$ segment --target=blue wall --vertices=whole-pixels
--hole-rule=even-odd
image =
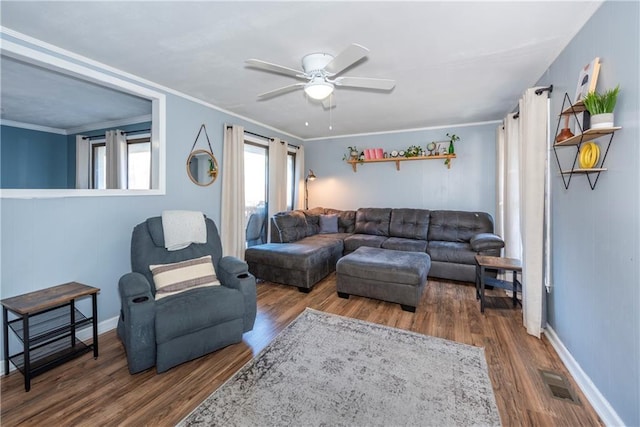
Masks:
[[[598,92],[620,85],[621,91],[615,111],[615,124],[624,128],[615,134],[606,162],[607,172],[602,173],[594,191],[589,186],[585,176],[573,177],[569,189],[565,190],[555,164],[552,184],[553,258],[553,289],[548,298],[548,322],[574,358],[627,426],[640,426],[640,191],[640,134],[638,126],[640,95],[639,78],[640,2],[605,2],[556,60],[540,81],[541,85],[553,84],[552,117],[558,117],[565,91],[574,98],[579,69],[596,57],[601,57],[601,67],[597,85]],[[573,159],[574,149],[564,148],[561,154],[565,162]],[[597,142],[604,148],[608,139],[601,138]]]
[[[120,304],[117,288],[119,277],[130,270],[130,238],[134,226],[149,217],[160,215],[162,210],[171,209],[199,210],[220,224],[221,177],[209,187],[197,186],[187,177],[185,164],[201,124],[206,125],[216,157],[222,170],[222,143],[225,123],[243,125],[246,130],[264,135],[277,137],[294,144],[301,144],[298,140],[172,94],[167,94],[166,194],[161,196],[76,197],[44,199],[2,199],[0,207],[0,297],[4,298],[71,281],[77,281],[101,288],[98,298],[98,316],[100,321],[117,317]],[[79,305],[80,310],[90,313],[89,301],[82,300]],[[202,148],[202,136],[197,146]],[[12,339],[12,345],[18,344]]]
[[[319,206],[343,209],[356,209],[360,207],[400,207],[484,211],[494,215],[495,207],[495,144],[497,123],[487,124],[358,136],[309,141],[305,142],[305,167],[313,170],[318,178],[309,184],[309,207]],[[455,144],[457,158],[452,160],[452,167],[448,170],[443,160],[405,161],[400,163],[400,171],[396,170],[395,163],[374,163],[359,165],[355,174],[351,166],[342,160],[348,146],[355,146],[359,149],[382,147],[386,152],[404,150],[413,144],[425,148],[428,142],[448,140],[445,133],[454,133],[462,139]]]
[[[2,125],[0,129],[0,157],[1,161],[0,188],[15,189],[28,189],[32,188],[51,189],[58,189],[73,188],[68,186],[67,169],[68,165],[67,140],[65,135]]]

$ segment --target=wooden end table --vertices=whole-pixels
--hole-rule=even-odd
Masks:
[[[522,284],[517,277],[517,273],[522,272],[522,266],[520,260],[511,258],[475,255],[476,269],[476,299],[479,299],[481,304],[481,312],[484,313],[485,303],[485,289],[486,285],[513,291],[512,292],[513,307],[515,308],[518,302],[517,296],[517,292],[522,290]],[[487,269],[492,270],[512,271],[513,277],[511,282],[491,277],[486,274]]]
[[[25,376],[25,391],[29,391],[31,378],[93,349],[94,358],[98,358],[97,305],[97,294],[101,289],[75,282],[68,283],[1,300],[3,311],[3,326],[4,374],[9,375],[9,362],[13,363]],[[75,306],[75,299],[92,296],[92,317],[85,317]],[[76,338],[76,330],[90,324],[93,328],[93,343],[88,345]],[[23,343],[23,351],[9,356],[9,327]],[[8,321],[8,311],[12,312],[18,318]]]

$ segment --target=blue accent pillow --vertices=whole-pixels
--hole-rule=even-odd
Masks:
[[[338,214],[330,214],[328,215],[319,215],[319,234],[335,233],[339,232],[338,231]]]

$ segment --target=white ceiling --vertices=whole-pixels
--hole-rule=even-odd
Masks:
[[[29,64],[2,55],[0,64],[1,86],[2,120],[51,128],[67,133],[84,128],[97,128],[106,122],[130,122],[136,118],[146,121],[150,120],[152,109],[152,101],[135,96]]]
[[[514,108],[524,89],[533,85],[599,6],[601,1],[479,2],[138,2],[27,2],[2,0],[1,7],[3,26],[28,35],[205,101],[223,109],[268,125],[304,139],[485,121],[500,119]],[[305,98],[303,91],[297,91],[259,102],[255,95],[296,82],[293,78],[245,67],[244,60],[255,58],[299,69],[302,56],[315,52],[338,53],[351,43],[357,43],[371,49],[367,59],[346,71],[341,75],[396,79],[396,87],[390,94],[337,87],[335,94],[336,109],[329,111]]]

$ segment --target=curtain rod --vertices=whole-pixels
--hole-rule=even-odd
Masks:
[[[151,129],[139,129],[141,130],[125,131],[119,131],[125,134],[142,133],[151,131]],[[101,134],[103,135],[86,136],[82,138],[84,139],[88,139],[88,140],[101,138],[105,138],[106,134]]]
[[[245,130],[244,133],[263,138],[269,140],[274,140],[274,138],[262,135],[249,131]],[[281,143],[284,144],[286,143],[289,146],[297,149],[300,148],[299,146],[289,143],[281,139]],[[229,129],[233,127],[232,125],[227,125],[226,128]]]
[[[545,92],[547,91],[550,93],[552,93],[553,89],[553,85],[550,85],[550,86],[543,88],[536,89],[535,92],[536,95],[540,95]],[[518,119],[519,117],[519,111],[514,114],[513,119]]]
[[[552,93],[553,89],[553,85],[551,85],[545,88],[540,88],[535,91],[536,96],[537,95],[540,95],[546,91],[547,91],[550,93]]]

